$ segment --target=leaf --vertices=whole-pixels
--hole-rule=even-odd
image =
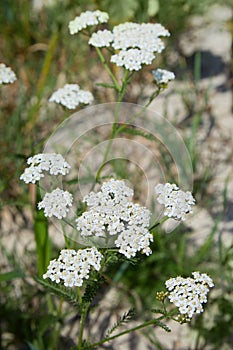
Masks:
[[[148,16],[153,17],[151,16],[155,16],[158,13],[159,9],[159,0],[148,0],[148,8],[147,13],[148,11]]]
[[[160,309],[156,309],[158,308],[154,309],[151,309],[151,312],[154,313],[160,314],[164,315],[164,310]]]
[[[135,316],[135,312],[134,309],[129,309],[128,312],[124,313],[122,317],[119,320],[119,321],[114,324],[111,329],[109,329],[106,333],[105,337],[107,338],[118,328],[123,324],[128,322],[129,321]]]
[[[100,286],[104,281],[104,279],[103,277],[96,274],[95,278],[93,273],[93,280],[89,280],[87,283],[85,291],[82,299],[84,303],[88,303],[88,304],[92,302],[97,293]]]
[[[111,84],[103,83],[96,83],[96,86],[101,86],[107,88],[111,88],[115,89],[115,85]]]
[[[51,291],[53,293],[62,298],[63,298],[70,303],[77,306],[81,308],[81,306],[79,302],[78,296],[75,290],[71,288],[66,288],[66,287],[56,283],[45,280],[39,277],[34,277],[34,279],[44,287]]]
[[[154,135],[150,134],[138,129],[132,127],[126,124],[124,125],[119,125],[119,130],[128,134],[136,136],[141,136],[145,138],[146,139],[153,141],[158,142],[158,140]]]
[[[48,221],[46,217],[45,218],[44,213],[43,211],[36,208],[34,212],[34,229],[36,245],[37,260],[37,264],[38,274],[41,276],[45,273],[50,260],[50,241],[48,231]],[[39,200],[39,193],[37,193],[37,200]]]
[[[161,327],[162,328],[167,332],[171,332],[171,330],[167,325],[160,321],[156,320],[155,321],[155,325]]]
[[[14,270],[12,271],[0,274],[0,282],[7,281],[9,281],[17,278],[21,278],[25,277],[24,273],[22,271],[18,270]]]
[[[119,0],[115,1],[109,0],[104,0],[101,2],[102,8],[102,9],[107,11],[109,14],[112,21],[116,23],[120,23],[126,21],[130,19],[134,16],[135,12],[139,5],[138,0]]]

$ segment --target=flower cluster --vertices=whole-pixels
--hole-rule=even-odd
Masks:
[[[132,203],[131,199],[134,192],[130,188],[126,186],[125,182],[121,180],[112,180],[103,184],[100,191],[96,193],[92,192],[82,200],[87,203],[89,210],[85,212],[76,220],[77,224],[77,229],[80,231],[80,235],[84,237],[91,236],[98,237],[102,237],[106,240],[110,236],[114,236],[115,241],[114,242],[115,246],[119,248],[119,252],[129,258],[135,256],[137,251],[141,251],[147,255],[151,254],[150,244],[153,240],[153,237],[148,230],[151,214],[149,210],[137,204]]]
[[[12,83],[17,80],[16,76],[14,72],[11,68],[6,66],[5,64],[1,63],[0,64],[0,84],[8,84]]]
[[[165,210],[164,215],[179,220],[185,220],[188,213],[192,213],[192,209],[191,206],[195,205],[195,200],[192,195],[189,191],[185,192],[179,189],[179,187],[175,184],[166,183],[165,185],[159,183],[155,188],[155,192],[159,195],[157,199],[159,203],[165,205]]]
[[[74,109],[80,104],[88,104],[92,103],[94,99],[92,93],[88,91],[82,90],[80,89],[79,85],[75,84],[66,84],[64,87],[59,89],[53,93],[49,100],[49,102],[55,102],[59,104],[59,103],[69,109]]]
[[[175,76],[173,72],[166,70],[161,69],[157,69],[152,71],[152,74],[157,85],[166,84],[170,81],[175,79]]]
[[[150,23],[142,23],[140,24],[131,22],[128,22],[118,25],[113,28],[114,41],[112,47],[117,50],[121,49],[125,50],[129,48],[137,48],[151,51],[160,53],[164,49],[164,45],[159,36],[168,36],[170,35],[168,31],[161,24],[157,23],[156,24]]]
[[[151,64],[155,57],[156,52],[161,53],[165,46],[159,36],[170,36],[169,32],[160,24],[144,23],[140,24],[127,22],[114,27],[112,32],[107,30],[100,30],[96,33],[93,33],[89,41],[89,44],[97,47],[109,47],[111,43],[113,50],[121,50],[111,57],[111,62],[115,63],[118,66],[122,66],[131,71],[137,71],[141,69],[143,64]]]
[[[69,22],[69,30],[71,35],[75,34],[90,26],[98,25],[99,24],[108,22],[109,16],[106,12],[102,12],[102,11],[97,10],[95,11],[88,11],[84,12],[79,16],[78,16],[73,20]]]
[[[111,58],[111,62],[115,63],[118,66],[123,66],[127,69],[131,71],[133,70],[137,71],[141,69],[142,68],[142,64],[147,64],[147,65],[151,64],[153,60],[155,57],[153,53],[149,51],[137,49],[138,48],[131,48],[133,49],[126,50],[122,50],[117,54],[113,55]]]
[[[64,191],[58,188],[49,193],[46,193],[42,201],[38,203],[38,209],[44,209],[44,213],[46,217],[50,217],[54,216],[58,218],[59,219],[63,219],[61,218],[66,217],[69,210],[72,205],[73,198],[72,194],[67,191]]]
[[[202,304],[207,302],[207,294],[210,288],[214,286],[212,279],[205,273],[201,274],[198,272],[192,272],[193,278],[186,278],[180,277],[168,279],[165,283],[166,287],[169,292],[168,298],[173,304],[179,308],[180,314],[185,315],[191,319],[194,313],[199,313],[203,312],[203,308]]]
[[[63,283],[67,287],[79,286],[78,287],[82,286],[84,279],[88,279],[91,267],[93,267],[97,271],[99,271],[101,266],[101,260],[103,257],[101,253],[95,248],[90,248],[86,249],[80,249],[76,251],[72,249],[65,249],[61,250],[58,260],[55,259],[51,261],[48,267],[47,271],[43,276],[44,279],[49,278],[57,283]]]
[[[113,35],[111,31],[104,29],[106,30],[100,30],[92,34],[91,38],[90,38],[88,43],[93,46],[98,47],[109,47],[113,40]]]
[[[31,166],[25,169],[23,174],[20,176],[20,180],[22,180],[26,183],[34,183],[44,177],[43,171],[46,171],[50,173],[48,174],[55,175],[65,175],[69,173],[70,166],[60,154],[52,153],[41,153],[43,154],[38,154],[32,157],[28,158],[27,163],[27,164]]]

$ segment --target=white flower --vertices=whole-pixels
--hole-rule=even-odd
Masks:
[[[123,201],[127,201],[132,198],[133,194],[133,190],[127,186],[123,180],[115,180],[111,179],[111,180],[103,183],[100,191],[96,193],[92,192],[91,192],[86,196],[83,198],[83,202],[86,202],[89,207],[95,207],[95,209],[98,207],[102,208],[104,204],[105,205],[110,206],[108,205],[113,204],[116,208],[116,204],[123,203]]]
[[[157,69],[152,71],[152,74],[156,83],[159,84],[166,84],[170,81],[175,79],[175,76],[173,72],[166,70],[161,69]]]
[[[76,286],[81,287],[84,279],[88,279],[91,268],[92,267],[97,271],[99,271],[101,266],[101,260],[103,257],[101,253],[95,248],[90,248],[86,249],[80,249],[76,251],[72,249],[63,249],[60,253],[59,259],[50,261],[47,271],[43,276],[44,279],[49,278],[57,283],[63,283],[67,287],[72,287]]]
[[[129,258],[134,256],[140,251],[147,255],[151,254],[150,244],[153,240],[153,237],[148,230],[150,221],[151,214],[149,210],[137,204],[132,203],[131,199],[133,195],[133,191],[121,180],[111,180],[102,184],[100,192],[94,193],[92,192],[82,200],[87,203],[89,210],[85,212],[76,220],[77,224],[77,228],[82,237],[102,237],[108,240],[109,236],[114,236],[114,245],[119,248],[119,252]]]
[[[23,174],[20,176],[20,180],[22,180],[26,183],[34,183],[44,177],[43,171],[47,171],[52,175],[65,175],[69,173],[70,166],[60,154],[52,153],[41,153],[43,154],[38,154],[33,156],[33,157],[28,158],[27,163],[27,164],[31,166],[25,169]]]
[[[192,274],[194,278],[186,278],[180,277],[168,279],[165,283],[166,287],[169,292],[168,298],[174,305],[178,307],[181,314],[186,315],[191,319],[194,313],[199,313],[203,312],[202,304],[207,302],[207,295],[209,291],[209,287],[213,287],[214,285],[212,279],[206,274],[201,274],[198,272],[193,272]]]
[[[120,234],[116,240],[115,243],[116,247],[120,247],[119,252],[124,255],[128,258],[134,257],[135,256],[137,252],[141,251],[148,256],[152,253],[152,252],[149,246],[151,241],[152,242],[153,242],[153,238],[152,234],[150,234],[148,230],[140,228],[140,230],[139,231],[137,226],[131,225],[128,229],[124,229]]]
[[[97,25],[100,23],[104,23],[108,22],[109,16],[106,12],[102,12],[98,10],[96,11],[88,11],[81,13],[81,15],[76,17],[74,20],[69,22],[69,30],[71,35],[77,33],[83,29],[87,28],[89,26]]]
[[[79,85],[75,84],[66,84],[64,87],[59,89],[53,93],[49,100],[49,102],[54,102],[59,103],[69,109],[74,109],[81,103],[85,104],[89,104],[93,102],[94,98],[90,91],[80,90]]]
[[[165,206],[165,210],[164,215],[179,220],[185,220],[188,213],[192,213],[192,209],[191,206],[195,205],[195,200],[192,195],[189,191],[185,192],[180,190],[178,186],[174,184],[167,183],[164,185],[159,183],[155,188],[156,194],[159,194],[157,201]]]
[[[0,63],[0,84],[8,84],[12,83],[17,80],[16,76],[14,72],[11,68],[6,66],[4,63]]]
[[[92,34],[91,38],[90,38],[88,43],[93,46],[98,47],[109,47],[111,43],[113,40],[113,35],[111,31],[104,29],[106,30],[100,30],[97,32]]]
[[[32,166],[30,167],[25,169],[23,174],[20,176],[20,180],[23,180],[26,184],[31,183],[35,184],[35,182],[40,180],[44,175],[41,170],[37,167]]]
[[[161,52],[164,48],[162,41],[158,38],[161,36],[170,36],[169,32],[160,24],[144,23],[140,24],[131,22],[127,22],[116,26],[113,29],[114,39],[112,45],[114,49],[120,49],[125,50],[131,48],[145,49],[152,52]]]
[[[66,217],[70,207],[72,206],[73,197],[72,194],[67,191],[64,191],[58,188],[49,193],[46,193],[42,201],[38,203],[38,208],[40,209],[44,209],[44,213],[46,217],[50,217],[54,216],[58,218],[59,219]]]
[[[121,50],[118,54],[112,55],[110,60],[118,66],[123,66],[127,69],[131,71],[135,70],[136,71],[137,71],[141,69],[143,64],[151,64],[155,56],[152,52],[139,49],[135,48],[136,49],[131,48],[133,49],[125,50]]]

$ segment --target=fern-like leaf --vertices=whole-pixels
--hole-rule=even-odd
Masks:
[[[92,302],[98,291],[100,287],[103,283],[105,281],[103,276],[96,274],[96,276],[93,275],[93,279],[88,281],[86,286],[84,294],[82,298],[83,302],[88,304]]]
[[[127,323],[129,321],[135,316],[135,312],[134,309],[130,309],[125,313],[124,313],[122,317],[110,328],[112,329],[107,330],[105,337],[106,338],[107,338],[118,328],[123,324]]]
[[[167,332],[171,332],[171,330],[167,325],[162,322],[158,320],[155,320],[155,325],[162,328]]]
[[[34,277],[34,279],[44,287],[49,290],[56,295],[62,298],[67,301],[71,304],[77,306],[78,306],[79,310],[81,310],[81,304],[79,303],[78,296],[75,290],[71,288],[68,288],[62,285],[52,282],[48,280],[45,280],[39,277]]]
[[[163,314],[165,313],[163,309],[155,308],[157,309],[151,309],[152,314],[153,313],[165,315]]]

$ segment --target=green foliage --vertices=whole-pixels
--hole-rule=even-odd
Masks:
[[[12,271],[4,273],[1,273],[0,276],[0,283],[5,281],[9,281],[13,280],[17,278],[22,278],[24,277],[24,273],[22,271],[18,270],[14,270]]]
[[[101,276],[97,273],[94,273],[93,271],[92,279],[88,280],[86,286],[84,294],[82,298],[83,303],[86,304],[90,304],[96,296],[98,292],[100,287],[104,282],[105,281],[103,276]]]
[[[118,23],[132,18],[138,6],[138,1],[136,0],[130,0],[126,1],[124,0],[114,1],[108,0],[104,0],[102,1],[101,2],[101,7],[109,13],[112,21]]]
[[[50,240],[48,232],[48,221],[46,217],[44,216],[44,212],[35,208],[34,215],[34,224],[35,240],[36,244],[37,262],[38,273],[40,277],[41,276],[46,272],[51,257],[51,253]]]
[[[73,305],[79,307],[77,308],[81,309],[81,306],[79,302],[79,296],[75,290],[71,288],[69,288],[51,281],[47,279],[43,279],[39,277],[34,277],[35,280],[41,285],[45,288],[49,290],[54,294],[61,298],[62,298],[67,301]]]
[[[161,328],[167,332],[169,332],[167,333],[171,332],[171,329],[164,323],[160,321],[156,320],[154,321],[156,321],[155,324],[157,326]]]
[[[135,310],[133,309],[129,309],[128,311],[124,313],[114,325],[108,330],[107,331],[105,335],[105,338],[108,338],[113,332],[124,324],[130,321],[135,315]]]

